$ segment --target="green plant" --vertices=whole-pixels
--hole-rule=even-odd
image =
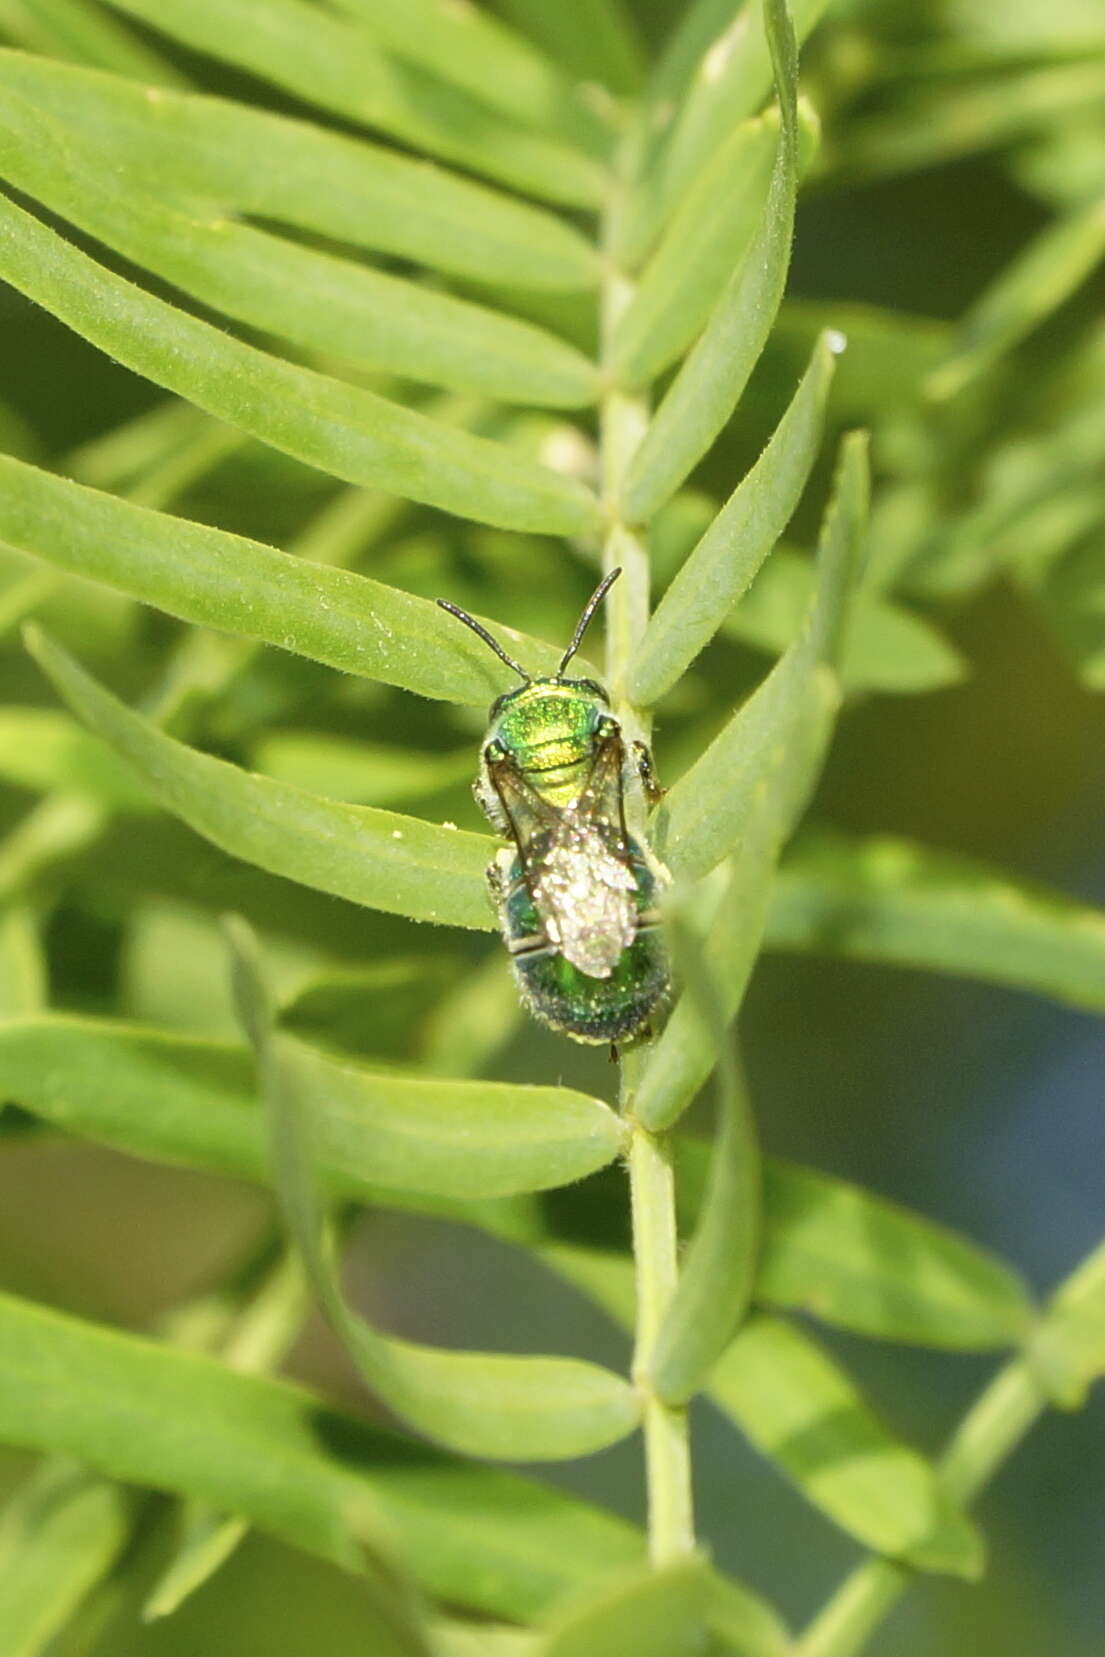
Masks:
[[[247,1260],[148,1335],[125,1334],[9,1295],[0,1301],[0,1439],[50,1457],[10,1501],[0,1553],[0,1626],[5,1654],[97,1649],[114,1584],[168,1616],[257,1528],[362,1577],[367,1651],[669,1657],[715,1647],[753,1657],[849,1657],[917,1573],[981,1574],[983,1542],[965,1507],[1049,1403],[1076,1406],[1105,1366],[1105,1259],[1099,1250],[1039,1309],[1012,1270],[968,1241],[845,1182],[759,1154],[743,1077],[728,1034],[764,944],[975,976],[1105,1012],[1105,916],[987,869],[906,841],[793,832],[813,793],[842,704],[952,684],[964,667],[932,613],[975,596],[999,568],[1050,617],[1088,687],[1105,680],[1102,565],[1105,331],[1077,317],[1037,363],[1025,358],[1105,252],[1100,30],[1061,10],[1051,36],[969,5],[896,38],[897,8],[850,4],[816,36],[806,105],[785,1],[695,0],[649,65],[619,0],[507,0],[487,11],[391,0],[0,0],[0,277],[108,356],[172,394],[42,468],[14,409],[0,469],[1,607],[69,712],[48,707],[12,645],[17,702],[0,719],[0,776],[36,799],[0,848],[0,1074],[6,1151],[47,1130],[274,1188],[296,1251],[285,1254],[269,1221]],[[462,809],[485,705],[505,686],[501,666],[431,602],[439,592],[497,620],[525,667],[548,673],[599,566],[624,570],[608,599],[604,679],[629,734],[648,738],[654,705],[671,713],[654,841],[678,882],[672,935],[684,989],[657,1039],[623,1054],[619,1112],[586,1087],[484,1079],[520,1018],[483,887],[491,840],[439,817]],[[820,190],[1017,140],[1009,156],[1056,211],[958,325],[784,297],[800,178]],[[577,1359],[457,1352],[384,1335],[348,1305],[335,1243],[364,1205],[450,1219],[504,1241],[635,1329],[632,1377]],[[799,1636],[754,1592],[708,1564],[695,1536],[687,1404],[701,1392],[870,1556]],[[890,1434],[796,1313],[879,1340],[1009,1354],[934,1462]],[[299,1261],[372,1391],[403,1424],[389,1434],[273,1377],[308,1312]],[[539,1482],[485,1465],[577,1458],[643,1430],[648,1534]],[[50,998],[49,940],[78,913],[114,928],[130,965],[125,979]],[[633,1250],[565,1202],[562,1188],[625,1159]],[[829,423],[875,430],[877,479],[870,519],[866,433],[841,438],[819,533],[809,526]],[[746,697],[727,680],[735,641],[779,658]],[[719,1118],[710,1154],[684,1121],[716,1067]],[[228,99],[190,90],[211,59],[250,78]],[[173,1526],[171,1548],[152,1567],[127,1545]],[[808,36],[824,6],[795,0],[793,27]],[[232,957],[243,1042],[220,985]]]

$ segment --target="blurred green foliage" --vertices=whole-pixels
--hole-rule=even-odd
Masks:
[[[0,1648],[6,1657],[163,1657],[195,1650],[570,1657],[715,1649],[768,1657],[987,1650],[1088,1657],[1100,1647],[1100,1398],[1086,1396],[1105,1366],[1099,1119],[1084,1103],[1105,996],[1105,898],[1099,836],[1105,777],[1105,23],[1099,1],[794,0],[800,89],[779,3],[507,0],[0,0],[0,814],[0,1441],[12,1447],[0,1538]],[[606,670],[630,719],[658,704],[656,843],[683,882],[702,963],[638,1076],[638,1119],[675,1139],[687,1272],[660,1341],[656,1384],[669,1403],[690,1393],[703,1560],[645,1571],[635,1393],[619,1332],[635,1315],[622,1150],[638,1131],[611,1112],[607,1061],[522,1022],[481,880],[492,849],[467,789],[500,666],[430,602],[440,593],[488,619],[529,670],[551,672],[595,575],[601,541],[628,569],[610,604]],[[769,1151],[761,1180],[738,1071],[724,1062],[714,1166],[703,1089],[738,1008],[755,1113]],[[1050,1404],[1085,1414],[1046,1422],[980,1519],[963,1511]],[[371,1393],[321,1326],[280,1217]],[[644,618],[637,528],[651,553],[653,620]],[[221,917],[238,914],[236,1000]],[[887,1630],[880,1620],[920,1572],[926,1578]]]

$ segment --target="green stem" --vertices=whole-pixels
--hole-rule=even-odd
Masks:
[[[687,1410],[665,1404],[653,1391],[650,1372],[656,1337],[677,1281],[677,1238],[670,1136],[651,1134],[633,1119],[632,1101],[642,1057],[636,1050],[622,1056],[621,1105],[630,1126],[628,1160],[637,1292],[637,1319],[633,1374],[642,1398],[650,1556],[657,1566],[688,1553],[695,1546]],[[626,684],[629,667],[649,616],[649,561],[646,535],[641,528],[623,523],[618,508],[622,480],[648,425],[648,399],[610,384],[600,407],[600,448],[603,496],[608,524],[603,547],[603,570],[623,570],[606,603],[606,677],[613,708],[630,740],[648,741],[648,715],[628,703]],[[603,286],[601,324],[604,359],[615,324],[632,296],[633,284],[610,260]],[[613,247],[620,194],[611,202],[604,229],[606,249]]]
[[[1015,1358],[998,1372],[960,1423],[939,1463],[942,1482],[950,1495],[964,1503],[976,1495],[1017,1446],[1047,1405],[1047,1398],[1024,1359]],[[796,1645],[796,1657],[856,1657],[875,1628],[913,1579],[908,1568],[887,1559],[870,1559],[854,1571],[839,1588]]]

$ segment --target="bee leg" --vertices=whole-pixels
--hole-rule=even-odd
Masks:
[[[611,1041],[610,1048],[610,1062],[615,1063],[619,1062],[619,1050],[617,1044]]]
[[[643,742],[636,740],[632,743],[633,753],[640,779],[649,805],[656,806],[667,791],[659,784],[651,752]]]

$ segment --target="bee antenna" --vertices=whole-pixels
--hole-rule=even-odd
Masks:
[[[531,682],[531,677],[502,647],[490,633],[468,613],[448,600],[437,598],[437,604],[462,622],[480,637],[505,664],[509,666],[527,685]]]
[[[585,632],[596,610],[617,578],[622,572],[619,566],[605,576],[588,601],[581,615],[570,644],[559,665],[557,677],[561,676],[579,647]]]

